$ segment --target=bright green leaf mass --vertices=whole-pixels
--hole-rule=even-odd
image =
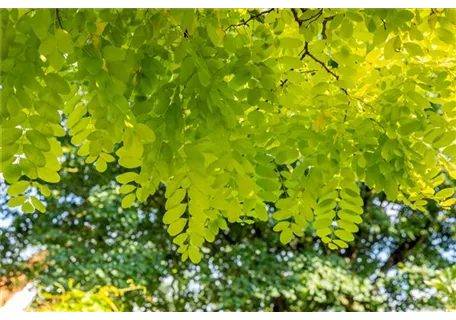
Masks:
[[[423,210],[428,200],[452,206],[453,189],[438,189],[443,180],[436,176],[456,173],[455,41],[456,23],[453,9],[382,10],[370,9],[266,9],[255,11],[232,9],[136,9],[132,10],[38,9],[10,9],[1,11],[1,134],[1,172],[8,183],[10,196],[21,195],[26,189],[25,182],[59,183],[60,163],[65,155],[60,145],[63,137],[67,134],[87,164],[104,174],[114,162],[130,171],[117,176],[123,198],[121,208],[130,208],[136,201],[145,202],[162,186],[166,186],[166,213],[163,218],[169,234],[176,239],[183,259],[198,263],[202,257],[200,248],[232,223],[244,225],[272,219],[278,222],[275,228],[284,244],[307,233],[308,222],[330,249],[346,248],[362,222],[363,204],[358,187],[362,183],[393,200],[397,199],[413,209]],[[10,200],[10,206],[22,205],[23,212],[45,211],[38,197],[24,203],[20,197]],[[278,211],[268,212],[266,204],[277,204]]]

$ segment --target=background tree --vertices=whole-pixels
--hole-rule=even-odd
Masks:
[[[61,287],[68,289],[68,278],[81,286],[68,300],[67,308],[91,308],[83,304],[77,307],[77,296],[89,296],[96,286],[130,287],[130,280],[147,289],[146,293],[140,290],[129,291],[117,299],[125,310],[137,308],[144,310],[243,310],[306,311],[329,310],[362,311],[444,309],[452,291],[435,294],[429,282],[436,283],[436,270],[444,270],[455,263],[456,230],[453,221],[456,217],[455,211],[442,211],[436,206],[429,206],[429,212],[414,211],[403,205],[386,201],[383,194],[378,195],[361,185],[366,219],[362,225],[354,245],[338,253],[328,251],[312,229],[306,230],[307,236],[294,241],[288,247],[282,244],[277,233],[272,230],[272,206],[268,222],[242,226],[233,224],[213,243],[204,245],[203,251],[205,258],[197,265],[182,263],[161,221],[165,211],[164,189],[160,189],[148,202],[131,209],[119,209],[119,186],[115,181],[115,176],[123,171],[121,167],[113,166],[103,174],[86,165],[83,158],[77,156],[76,149],[70,148],[65,161],[61,182],[52,189],[53,197],[48,198],[46,214],[21,214],[4,206],[9,197],[2,198],[2,221],[11,221],[11,225],[0,228],[0,273],[7,275],[21,273],[36,281],[45,293],[55,295],[62,293]],[[52,303],[59,303],[59,308],[66,308],[57,300],[53,300],[40,293],[35,304],[40,308],[52,308]],[[27,260],[31,253],[46,250],[46,259],[41,264],[30,265]],[[456,278],[447,276],[442,287],[446,287]]]

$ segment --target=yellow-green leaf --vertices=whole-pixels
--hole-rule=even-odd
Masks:
[[[121,204],[122,208],[127,208],[131,207],[136,198],[136,197],[135,193],[131,193],[129,194],[123,198]]]
[[[163,217],[163,223],[167,224],[171,224],[172,223],[181,217],[185,211],[187,207],[187,205],[185,204],[179,204],[179,205],[167,211]]]
[[[183,218],[181,218],[169,225],[167,232],[172,236],[174,236],[182,232],[187,222],[187,219]]]
[[[450,187],[451,188],[446,188],[439,191],[435,194],[435,198],[438,199],[446,199],[450,197],[455,193],[455,189]]]
[[[27,197],[28,196],[20,196],[13,198],[8,201],[7,205],[10,207],[16,207],[21,205],[26,201]]]
[[[31,201],[35,208],[42,213],[46,212],[46,208],[42,202],[35,196],[31,196]]]
[[[60,181],[60,177],[58,173],[57,172],[46,167],[41,167],[43,168],[37,168],[38,177],[44,181],[48,182],[49,183],[57,183]]]
[[[292,239],[293,237],[293,233],[291,229],[292,228],[287,228],[283,230],[280,235],[280,239],[281,243],[285,244],[289,243]]]
[[[192,263],[196,264],[200,262],[202,257],[200,252],[197,247],[191,246],[188,248],[188,252],[191,262],[192,260]]]
[[[134,172],[129,172],[121,174],[116,177],[117,182],[121,184],[125,184],[134,181],[138,176],[138,174]]]
[[[22,181],[24,180],[16,182],[8,187],[8,189],[7,194],[12,197],[20,194],[24,193],[26,190],[30,185],[30,181]]]

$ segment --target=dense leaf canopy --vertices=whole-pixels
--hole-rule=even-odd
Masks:
[[[161,188],[166,185],[163,221],[184,259],[199,263],[203,244],[215,240],[220,231],[235,223],[245,226],[268,219],[270,208],[274,207],[274,231],[280,232],[280,241],[285,244],[303,235],[309,223],[329,249],[347,248],[361,224],[365,204],[358,190],[361,183],[378,192],[384,191],[389,201],[400,201],[413,210],[425,211],[428,200],[436,201],[440,207],[449,209],[455,203],[454,188],[442,186],[447,175],[456,178],[456,138],[455,57],[456,10],[336,9],[198,10],[113,9],[91,10],[69,9],[1,10],[1,172],[8,184],[9,207],[21,207],[22,213],[45,212],[41,196],[50,197],[49,184],[60,182],[61,161],[66,156],[60,138],[68,134],[87,164],[94,165],[97,171],[104,172],[115,162],[127,170],[116,178],[123,196],[121,207],[126,209],[138,202],[145,202]]]

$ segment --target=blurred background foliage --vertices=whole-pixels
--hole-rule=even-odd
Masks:
[[[415,211],[403,205],[387,202],[383,193],[377,194],[361,185],[365,211],[362,224],[355,240],[348,249],[331,253],[321,242],[309,225],[306,235],[285,246],[280,243],[278,234],[272,231],[272,221],[242,226],[233,224],[212,243],[207,243],[203,249],[204,259],[197,265],[182,261],[161,220],[164,212],[164,186],[144,204],[128,209],[122,209],[115,176],[123,172],[121,167],[110,166],[106,172],[100,173],[77,156],[74,148],[67,143],[61,182],[53,187],[53,197],[46,199],[47,213],[23,214],[6,206],[7,198],[4,184],[0,186],[0,274],[8,280],[24,274],[39,287],[38,295],[29,310],[44,311],[131,311],[239,310],[246,311],[352,311],[454,310],[456,306],[456,269],[453,264],[456,259],[456,210],[443,211],[431,202],[426,213]],[[14,281],[4,281],[3,286],[14,286]],[[447,185],[454,188],[455,182],[447,179]],[[30,264],[30,257],[42,256]]]

